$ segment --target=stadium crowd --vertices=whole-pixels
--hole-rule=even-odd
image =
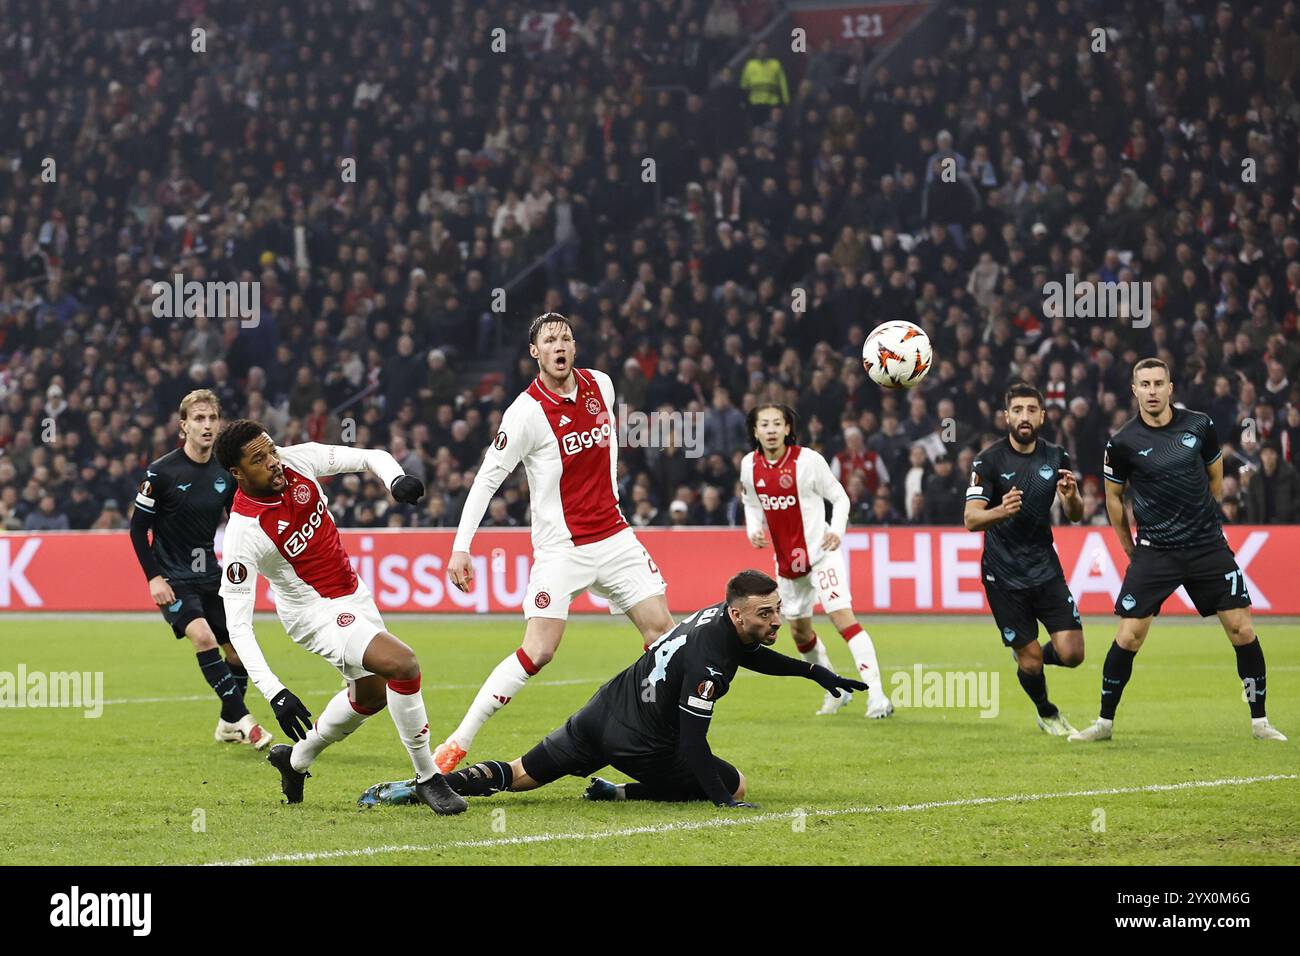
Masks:
[[[748,444],[744,415],[757,401],[781,400],[798,410],[801,442],[824,453],[851,497],[854,524],[960,524],[970,459],[1001,432],[1001,392],[1014,380],[1037,384],[1047,399],[1045,437],[1065,444],[1082,479],[1086,523],[1106,523],[1100,486],[1104,441],[1131,413],[1127,372],[1136,359],[1157,354],[1173,367],[1177,400],[1211,414],[1225,449],[1224,519],[1234,522],[1300,522],[1300,342],[1299,11],[1288,1],[1241,7],[1210,2],[957,4],[946,24],[947,47],[897,76],[869,69],[869,47],[785,52],[779,30],[729,67],[777,5],[716,0],[569,2],[570,14],[540,16],[503,2],[308,0],[298,6],[68,0],[69,15],[34,15],[1,40],[0,124],[15,132],[0,163],[0,521],[5,529],[122,528],[145,465],[176,445],[178,400],[194,387],[213,388],[227,417],[259,417],[282,445],[312,439],[384,446],[431,488],[420,507],[393,506],[378,483],[356,475],[333,481],[335,519],[344,526],[455,526],[475,468],[503,410],[536,373],[523,339],[529,317],[561,310],[578,324],[579,361],[610,372],[625,409],[699,413],[704,441],[620,451],[621,500],[634,525],[742,524],[736,472]],[[916,392],[883,392],[862,374],[861,343],[877,322],[915,320],[933,339],[936,367]],[[260,281],[260,320],[155,317],[151,284],[179,273],[190,279]],[[1083,279],[1151,283],[1151,321],[1046,315],[1044,285]],[[520,474],[503,486],[483,525],[527,524],[527,492]],[[192,53],[193,27],[206,29],[206,51]],[[496,26],[508,36],[506,52],[490,52]],[[655,159],[655,183],[643,182],[644,159]],[[496,288],[507,289],[505,312],[493,311]]]

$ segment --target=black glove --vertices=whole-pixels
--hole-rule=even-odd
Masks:
[[[719,808],[726,809],[762,809],[759,805],[749,802],[733,800],[726,804],[722,804]]]
[[[308,731],[312,728],[311,713],[299,699],[289,689],[283,689],[271,702],[274,714],[281,727],[290,740],[297,741],[305,738]]]
[[[854,691],[868,691],[868,685],[858,680],[842,677],[830,670],[819,665],[813,665],[809,677],[816,682],[827,691],[834,693],[837,698],[841,696],[840,690]]]
[[[409,475],[402,475],[395,479],[390,488],[392,496],[397,502],[411,504],[418,502],[425,495],[425,486],[419,478]]]

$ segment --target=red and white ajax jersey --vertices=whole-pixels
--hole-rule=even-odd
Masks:
[[[831,531],[842,537],[846,528],[850,502],[847,494],[833,475],[825,459],[815,451],[792,444],[775,462],[769,462],[761,451],[749,452],[741,462],[741,476],[747,533],[752,535],[767,524],[768,536],[776,555],[777,572],[783,578],[797,578],[806,575],[823,555],[821,544],[827,530],[825,501],[832,503]]]
[[[288,482],[284,491],[272,499],[255,499],[239,491],[235,495],[223,542],[223,573],[220,593],[224,601],[230,630],[246,622],[251,627],[257,575],[266,575],[274,594],[277,611],[287,628],[295,614],[322,599],[349,596],[357,590],[359,580],[344,549],[317,476],[371,470],[388,486],[404,472],[388,452],[310,443],[276,449]]]
[[[576,387],[569,395],[557,395],[535,379],[504,412],[500,427],[479,468],[464,507],[452,551],[468,551],[481,519],[495,491],[521,461],[529,483],[532,541],[535,551],[598,542],[628,527],[619,507],[616,479],[618,436],[614,412],[614,386],[609,376],[599,370],[574,368]]]

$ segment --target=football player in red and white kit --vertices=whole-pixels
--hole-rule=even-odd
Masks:
[[[234,476],[238,487],[230,511],[223,546],[222,595],[230,638],[256,687],[268,699],[283,730],[297,744],[273,746],[267,758],[281,773],[281,787],[289,803],[301,802],[307,770],[324,748],[345,738],[373,714],[387,707],[416,771],[417,797],[439,814],[461,813],[467,806],[437,771],[429,745],[428,719],[420,691],[421,672],[414,651],[387,631],[367,585],[357,576],[343,547],[317,476],[368,470],[380,478],[398,502],[414,503],[424,495],[423,483],[405,473],[389,452],[307,443],[278,449],[260,423],[238,419],[223,426],[214,447],[218,462]],[[315,723],[304,704],[278,680],[261,651],[252,628],[258,573],[268,578],[279,618],[291,639],[331,663],[349,684],[330,700]]]
[[[521,691],[526,681],[552,659],[561,641],[572,598],[586,589],[608,600],[611,613],[625,613],[648,645],[675,626],[666,603],[664,579],[620,512],[616,476],[617,436],[612,379],[602,371],[574,366],[576,345],[569,319],[553,311],[535,318],[529,330],[530,354],[539,362],[539,375],[504,412],[499,430],[484,457],[463,509],[448,568],[453,585],[467,592],[475,575],[469,548],[484,513],[498,487],[522,461],[528,479],[534,560],[524,601],[525,631],[521,647],[498,664],[483,684],[458,728],[434,752],[439,771],[449,774],[463,758],[486,721]]]
[[[851,501],[821,454],[795,444],[795,413],[787,405],[764,403],[752,408],[747,421],[755,449],[742,460],[741,476],[747,533],[755,548],[773,545],[783,615],[789,620],[796,647],[807,661],[832,669],[827,651],[811,627],[814,605],[820,603],[845,641],[857,664],[861,680],[868,685],[867,718],[884,718],[893,714],[893,706],[885,692],[874,645],[853,614],[849,580],[840,544],[846,529]],[[828,693],[818,714],[832,714],[848,703],[851,694],[840,698]],[[833,506],[829,528],[825,518],[825,502]]]

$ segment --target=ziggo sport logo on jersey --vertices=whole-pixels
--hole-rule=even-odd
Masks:
[[[315,509],[306,521],[284,543],[284,553],[290,558],[298,556],[305,550],[309,541],[313,538],[316,531],[322,524],[325,507],[323,498],[318,503]]]
[[[606,447],[613,434],[613,430],[611,424],[607,422],[584,431],[566,433],[563,437],[563,450],[566,455],[575,454],[583,450],[595,447]]]
[[[797,502],[796,496],[792,495],[769,495],[761,492],[758,496],[762,508],[767,511],[776,510],[784,510],[795,506]]]

